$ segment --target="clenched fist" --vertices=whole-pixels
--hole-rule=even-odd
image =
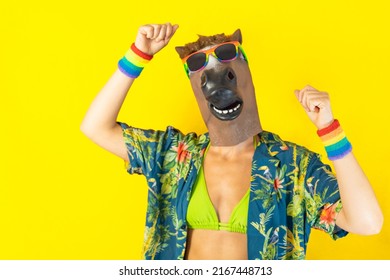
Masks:
[[[153,55],[159,51],[166,46],[178,28],[178,25],[172,25],[169,23],[164,24],[149,24],[141,26],[138,31],[135,42],[135,46],[140,50],[146,54]]]
[[[321,92],[309,85],[306,85],[303,89],[299,90],[295,90],[294,92],[297,98],[306,111],[306,112],[310,119],[319,130],[326,127],[332,123],[334,119],[331,109],[329,95],[327,92]]]

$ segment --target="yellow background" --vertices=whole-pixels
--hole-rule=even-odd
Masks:
[[[325,154],[314,128],[292,92],[309,84],[320,90],[330,92],[334,114],[340,121],[354,147],[355,154],[373,185],[385,216],[383,231],[377,236],[359,236],[352,234],[335,242],[322,232],[313,231],[308,246],[307,259],[390,259],[390,226],[386,218],[390,217],[389,158],[390,50],[390,6],[386,0],[356,1],[197,1],[72,1],[3,1],[0,5],[0,119],[1,123],[0,154],[0,259],[140,259],[146,204],[146,183],[143,176],[128,176],[121,160],[95,145],[80,132],[80,124],[92,100],[115,70],[120,59],[133,41],[139,26],[146,23],[176,22],[181,26],[168,46],[158,53],[133,86],[118,119],[141,128],[163,129],[168,125],[176,126],[184,132],[204,132],[205,128],[194,97],[174,47],[197,39],[196,34],[210,35],[221,32],[232,33],[237,27],[241,29],[255,85],[261,121],[264,129],[278,133],[283,138],[303,145],[315,151]]]

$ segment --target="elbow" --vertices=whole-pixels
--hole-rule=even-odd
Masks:
[[[378,211],[379,212],[375,213],[370,214],[366,213],[366,215],[360,215],[354,219],[345,219],[343,223],[338,226],[352,233],[360,235],[375,235],[381,232],[384,220],[382,212]]]
[[[372,235],[377,234],[379,234],[381,232],[383,225],[384,219],[383,214],[380,214],[380,217],[378,217],[371,227],[371,233]]]
[[[381,213],[380,213],[374,217],[371,217],[361,228],[362,232],[360,233],[363,235],[375,235],[380,233],[382,229],[384,220],[383,214]]]
[[[82,133],[90,139],[92,139],[94,135],[94,132],[90,125],[88,125],[84,122],[80,125],[80,129]]]
[[[84,122],[80,125],[80,129],[83,134],[87,136],[88,136],[89,133],[88,130],[87,126],[84,124]]]

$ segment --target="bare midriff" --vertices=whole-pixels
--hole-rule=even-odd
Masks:
[[[219,260],[248,260],[247,247],[247,239],[246,234],[231,232],[220,230],[189,229],[187,239],[185,259],[192,260],[212,260],[210,259]]]

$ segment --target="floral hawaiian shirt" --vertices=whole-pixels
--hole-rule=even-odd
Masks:
[[[342,208],[337,181],[329,166],[321,162],[319,155],[299,145],[281,140],[278,135],[262,130],[253,156],[247,229],[248,259],[304,259],[311,228],[319,229],[326,232],[334,239],[345,236],[347,232],[335,225],[336,216]],[[142,174],[146,177],[148,186],[148,200],[143,249],[143,258],[148,259],[183,259],[186,247],[187,228],[186,217],[191,191],[202,163],[202,158],[209,141],[208,133],[198,135],[194,133],[184,134],[169,125],[165,131],[147,130],[130,127],[124,123],[120,123],[130,160],[126,164],[127,172],[131,174]]]

